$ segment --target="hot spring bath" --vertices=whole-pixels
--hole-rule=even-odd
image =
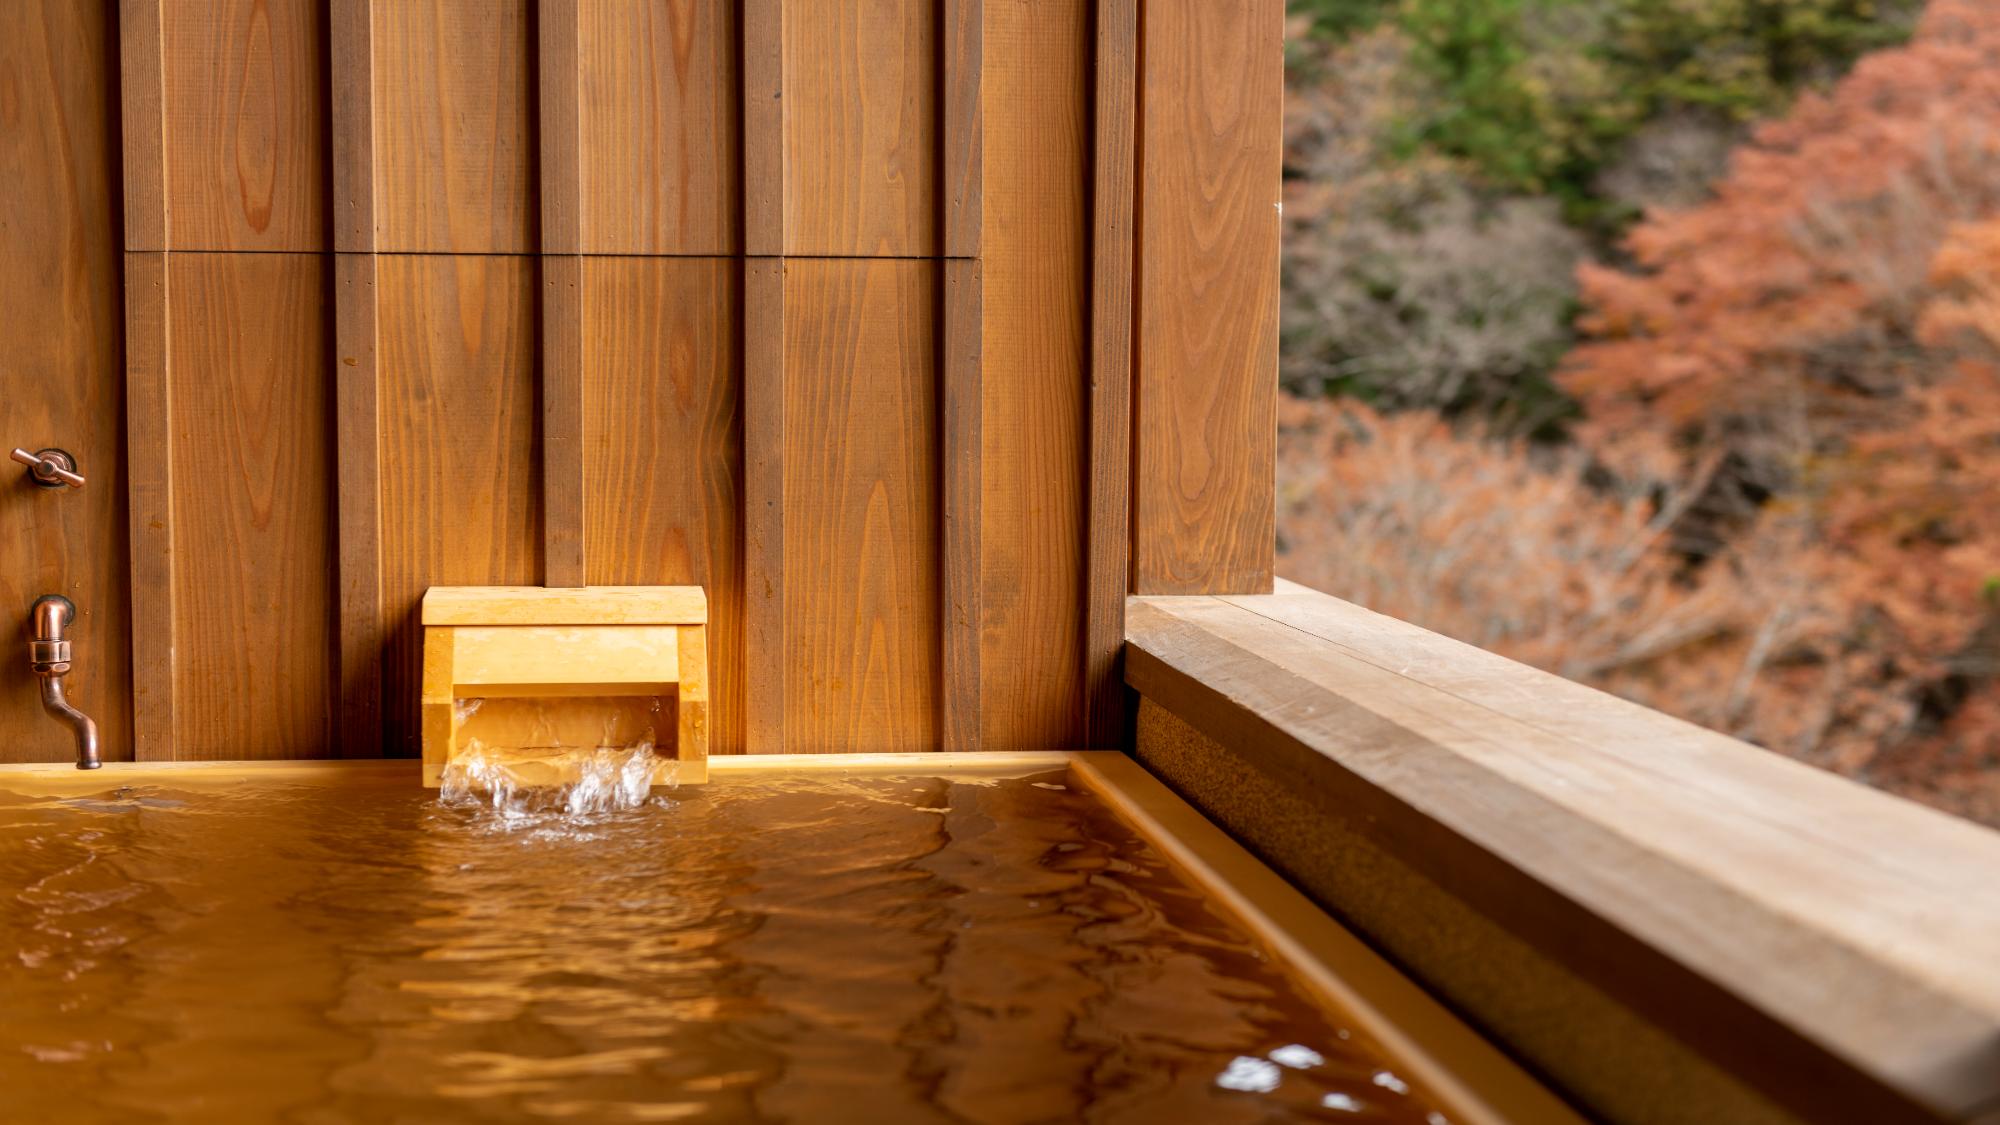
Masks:
[[[718,768],[713,785],[632,794],[631,807],[573,810],[418,789],[414,763],[110,768],[93,777],[28,766],[0,777],[0,1082],[13,1120],[574,1121],[747,1120],[1196,1121],[1476,1119],[1520,1083],[1477,1042],[1398,980],[1365,984],[1422,1027],[1410,1036],[1367,1002],[1342,1009],[1321,964],[1282,947],[1301,933],[1245,924],[1259,897],[1227,906],[1143,830],[1149,809],[1172,820],[1188,811],[1119,755],[1027,755],[978,763],[926,760],[778,775],[770,763]]]

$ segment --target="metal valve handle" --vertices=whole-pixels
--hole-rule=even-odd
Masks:
[[[46,448],[33,453],[16,446],[9,455],[12,460],[29,467],[33,483],[42,488],[83,487],[87,479],[76,471],[76,459],[66,451],[56,448]]]

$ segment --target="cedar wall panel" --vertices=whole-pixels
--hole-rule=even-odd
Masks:
[[[785,251],[796,255],[927,256],[940,254],[938,189],[940,161],[938,39],[940,0],[875,0],[869,3],[836,3],[825,0],[785,0],[783,7],[783,119]]]
[[[584,469],[593,486],[586,494],[586,538],[590,546],[589,584],[703,585],[710,598],[711,753],[741,753],[744,741],[742,420],[737,299],[741,283],[741,264],[728,259],[596,258],[584,262],[583,329]]]
[[[64,593],[79,607],[71,632],[76,661],[66,684],[72,699],[96,718],[106,759],[127,760],[132,754],[126,512],[122,439],[124,415],[119,264],[116,241],[114,20],[103,7],[64,0],[15,0],[0,8],[0,220],[0,441],[33,449],[57,445],[75,454],[89,482],[85,489],[54,492],[30,487],[10,461],[0,475],[0,612],[8,637],[0,678],[0,761],[62,760],[74,754],[69,732],[45,716],[16,631],[32,600],[43,593]]]
[[[1141,589],[1254,589],[1269,580],[1279,0],[1150,6],[1144,31],[1127,0],[547,0],[120,0],[117,44],[74,5],[7,6],[26,129],[10,126],[0,149],[19,161],[1,235],[41,272],[0,271],[14,303],[62,329],[6,339],[9,355],[84,371],[116,353],[119,319],[103,322],[111,226],[102,135],[124,133],[127,371],[9,411],[46,417],[114,475],[125,434],[130,502],[114,488],[64,498],[58,547],[40,543],[48,508],[0,507],[0,517],[43,523],[0,540],[42,582],[83,555],[112,560],[73,578],[109,625],[131,590],[132,734],[117,698],[98,707],[114,756],[133,743],[152,757],[414,753],[418,598],[436,583],[701,582],[715,607],[716,752],[1030,747],[1116,740],[1115,709],[1085,709],[1084,678],[1110,683],[1126,572],[1085,562],[1109,551],[1092,513],[1131,512],[1132,583]],[[229,433],[225,402],[293,442],[245,445],[228,489],[198,493],[204,445]],[[213,700],[262,676],[284,686],[248,712],[220,717]],[[80,668],[78,687],[116,696],[124,686],[108,660]],[[241,524],[255,549],[199,552]],[[306,608],[279,625],[258,614],[280,596]],[[255,264],[188,252],[256,252]],[[114,58],[121,106],[104,104]],[[1092,125],[1111,108],[1111,144]]]
[[[171,250],[310,250],[325,249],[325,77],[322,55],[323,5],[309,0],[208,0],[163,5],[166,172]]]
[[[1275,545],[1274,488],[1284,0],[1241,0],[1235,3],[1159,3],[1145,6],[1140,103],[1140,220],[1135,468],[1133,474],[1133,591],[1142,594],[1268,593],[1272,587]]]
[[[387,252],[478,253],[532,253],[538,250],[532,118],[535,109],[528,0],[376,0],[373,6],[374,175],[378,249]]]
[[[1083,447],[1087,294],[1085,192],[1089,140],[1087,88],[1094,5],[1086,0],[1045,1],[1036,5],[986,4],[984,231],[982,677],[983,749],[1006,750],[1082,744],[1081,671]]]
[[[393,255],[380,258],[376,283],[382,609],[387,640],[383,669],[385,745],[391,754],[415,755],[420,743],[417,715],[421,661],[420,601],[431,585],[537,585],[542,581],[538,404],[535,373],[535,262],[522,257]]]
[[[174,757],[184,759],[321,757],[329,750],[333,691],[330,400],[322,259],[314,254],[172,254],[169,267],[172,524],[173,549]]]
[[[739,251],[740,103],[737,3],[720,0],[583,0],[579,5],[579,70],[582,161],[582,251],[589,254],[729,255]]]
[[[783,464],[784,749],[794,753],[918,751],[936,749],[939,618],[937,288],[939,266],[928,261],[870,260],[792,260],[784,275]]]

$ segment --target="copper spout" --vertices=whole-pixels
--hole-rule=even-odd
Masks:
[[[75,607],[68,599],[59,595],[45,595],[35,601],[31,611],[32,637],[29,644],[31,670],[41,681],[41,701],[46,712],[71,726],[76,741],[77,769],[97,769],[101,764],[97,727],[93,720],[70,704],[66,697],[62,680],[71,670],[71,643],[65,636],[65,628],[74,619]]]

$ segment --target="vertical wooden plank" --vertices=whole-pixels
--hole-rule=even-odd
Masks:
[[[583,250],[595,254],[736,254],[742,245],[738,217],[742,181],[740,55],[736,5],[715,0],[678,0],[638,4],[625,0],[582,0],[579,9],[579,44]]]
[[[172,487],[174,758],[184,760],[324,757],[332,743],[334,663],[330,450],[324,262],[313,254],[175,253],[169,259],[171,369],[177,373],[170,401]]]
[[[174,660],[175,644],[173,490],[168,256],[164,251],[128,252],[125,257],[127,446],[132,588],[134,758],[141,761],[171,759],[174,755]]]
[[[534,130],[528,0],[377,0],[372,18],[375,141],[374,162],[378,247],[384,253],[534,253],[539,247],[531,141]]]
[[[589,483],[585,469],[582,340],[583,305],[582,284],[583,260],[576,255],[542,256],[541,345],[541,436],[544,582],[551,587],[582,587],[588,570],[585,516]]]
[[[776,256],[786,252],[785,225],[787,166],[785,151],[784,65],[785,0],[743,0],[742,20],[744,248],[751,256]]]
[[[26,486],[24,468],[7,461],[0,482],[0,615],[9,641],[0,675],[0,761],[73,761],[74,744],[67,730],[47,717],[16,642],[29,605],[42,593],[65,593],[78,608],[69,630],[76,658],[65,682],[71,699],[97,721],[104,758],[119,761],[131,757],[128,510],[125,487],[125,416],[117,168],[116,10],[104,4],[79,5],[70,0],[20,0],[0,6],[0,115],[0,308],[7,318],[0,339],[0,440],[34,450],[55,445],[74,454],[89,481],[85,488],[50,491]]]
[[[785,594],[786,578],[785,524],[786,366],[785,260],[777,258],[752,258],[744,265],[743,327],[744,571],[744,750],[749,753],[786,752],[785,717],[787,698]]]
[[[935,750],[938,738],[940,564],[937,262],[881,259],[793,260],[786,265],[783,433],[785,737],[794,752],[886,752]]]
[[[338,539],[339,700],[338,753],[345,757],[374,757],[382,754],[382,661],[385,644],[381,575],[381,496],[379,390],[377,342],[377,279],[374,156],[373,0],[331,0],[329,19],[331,73],[332,221],[334,245],[336,495]]]
[[[393,756],[412,756],[419,751],[417,703],[421,665],[419,610],[422,594],[431,585],[536,585],[542,582],[539,560],[542,537],[537,446],[540,413],[535,384],[535,266],[520,257],[383,255],[377,262],[377,323],[379,387],[383,613],[389,642],[383,670],[386,747]]]
[[[121,0],[119,45],[125,215],[125,248],[129,250],[162,251],[169,249],[165,116],[162,0]]]
[[[1095,138],[1092,202],[1088,505],[1086,528],[1086,593],[1083,670],[1088,745],[1113,748],[1124,741],[1123,690],[1118,658],[1123,646],[1125,600],[1129,591],[1132,365],[1136,188],[1137,0],[1104,0],[1098,7],[1096,34]]]
[[[312,251],[326,248],[326,91],[319,5],[251,0],[206,0],[198,4],[167,4],[163,9],[166,170],[173,250]]]
[[[539,9],[540,181],[542,237],[541,357],[544,580],[549,586],[582,587],[586,581],[584,431],[581,341],[582,285],[580,192],[581,188],[577,0],[541,0]]]
[[[935,256],[941,251],[940,216],[939,0],[880,0],[867,4],[786,0],[784,34],[785,253],[815,256]]]
[[[1165,4],[1146,7],[1141,61],[1140,264],[1137,275],[1137,453],[1133,484],[1134,590],[1141,594],[1266,593],[1272,589],[1275,545],[1274,485],[1284,0],[1245,0],[1229,4]]]
[[[580,197],[581,187],[579,87],[578,0],[539,0],[538,14],[539,116],[539,153],[541,220],[541,249],[544,254],[580,254]]]
[[[983,96],[984,0],[944,0],[942,83],[943,119],[943,203],[944,255],[950,257],[976,257],[980,256],[983,212]],[[1054,13],[1036,13],[1044,18],[1060,18]]]
[[[941,374],[942,567],[940,576],[941,684],[939,695],[942,748],[947,751],[975,751],[981,748],[983,732],[981,663],[983,570],[981,545],[982,493],[982,265],[975,259],[953,259],[943,263],[943,356]]]
[[[381,577],[381,486],[377,327],[377,256],[342,252],[335,256],[336,440],[340,649],[340,694],[339,755],[346,757],[376,757],[382,752],[381,663],[384,644]]]
[[[374,78],[372,14],[373,0],[332,0],[329,20],[331,72],[331,115],[334,249],[341,252],[372,252],[376,244]]]
[[[584,260],[584,471],[591,482],[585,524],[592,547],[587,577],[591,585],[700,585],[707,590],[711,683],[711,744],[716,754],[743,753],[743,619],[744,469],[738,304],[742,266],[728,259],[617,257]]]
[[[1095,0],[1051,0],[1033,5],[986,4],[984,90],[991,110],[984,129],[983,338],[982,662],[983,750],[998,751],[1082,745],[1085,497],[1088,361],[1089,97]]]

